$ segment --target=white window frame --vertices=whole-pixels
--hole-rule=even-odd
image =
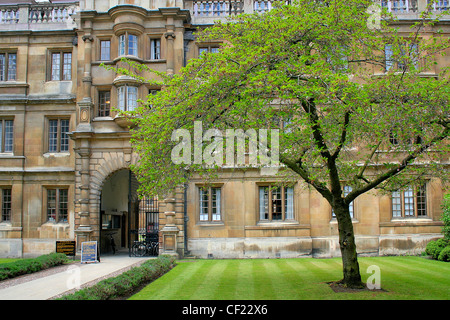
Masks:
[[[123,85],[125,86],[120,86],[118,89],[118,106],[121,111],[135,111],[133,110],[137,107],[138,93],[138,88],[137,86],[127,85]]]
[[[223,199],[221,186],[211,186],[207,187],[203,186],[198,186],[199,202],[198,200],[199,208],[199,222],[221,222],[223,214],[222,213],[222,199]]]
[[[119,36],[119,47],[118,45],[119,52],[119,56],[123,56],[127,55],[132,56],[138,56],[139,41],[139,37],[137,35],[130,33],[127,32]]]

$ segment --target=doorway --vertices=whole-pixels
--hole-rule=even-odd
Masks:
[[[116,251],[128,251],[129,256],[154,256],[158,255],[159,249],[159,207],[157,197],[143,196],[138,195],[137,190],[139,185],[134,173],[127,169],[122,169],[115,172],[106,179],[103,185],[100,198],[100,239],[99,244],[100,250],[100,254],[113,254],[113,248],[111,244],[113,238]]]
[[[130,192],[130,171],[127,169],[123,169],[115,172],[107,178],[103,185],[100,198],[100,239],[99,244],[100,250],[100,254],[106,254],[113,253],[112,240],[113,238],[115,245],[115,250],[118,251],[127,247],[128,243],[126,235],[127,234],[129,215],[129,206]]]

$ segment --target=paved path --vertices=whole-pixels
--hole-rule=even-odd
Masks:
[[[45,300],[53,298],[67,292],[87,285],[94,281],[98,281],[103,278],[116,275],[135,265],[139,265],[150,257],[130,257],[125,254],[118,254],[109,256],[101,256],[101,263],[95,263],[83,264],[76,262],[60,267],[56,270],[50,269],[21,277],[20,281],[13,281],[9,284],[4,282],[12,280],[7,280],[0,282],[0,300]]]

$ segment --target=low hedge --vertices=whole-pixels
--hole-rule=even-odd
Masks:
[[[444,255],[447,254],[448,256],[448,250],[450,250],[450,241],[444,238],[442,238],[435,241],[431,241],[427,244],[425,252],[429,255],[434,259],[443,261],[447,261],[449,260],[444,260]],[[445,251],[443,256],[440,260],[439,258],[441,254],[445,249]]]
[[[450,245],[448,245],[441,251],[438,257],[438,260],[441,261],[450,262]]]
[[[66,255],[61,253],[51,253],[34,258],[26,259],[21,259],[16,261],[3,264],[0,265],[0,281],[3,280],[16,277],[21,275],[28,274],[36,272],[53,267],[64,264],[68,261]]]
[[[109,300],[130,295],[142,286],[155,280],[170,270],[176,265],[175,258],[167,256],[161,256],[156,259],[152,259],[145,262],[141,265],[133,268],[116,277],[105,279],[90,287],[85,288],[59,298],[56,300]]]

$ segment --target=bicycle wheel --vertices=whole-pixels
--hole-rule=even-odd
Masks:
[[[140,257],[145,255],[145,251],[146,251],[145,245],[139,242],[134,244],[133,243],[132,250],[134,256],[138,256]]]

